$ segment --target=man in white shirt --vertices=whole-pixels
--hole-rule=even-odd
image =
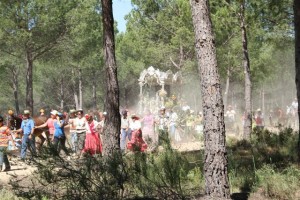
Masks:
[[[172,139],[175,139],[175,134],[177,123],[178,117],[177,113],[172,110],[170,112],[169,124],[169,128],[170,136]]]
[[[236,112],[233,110],[231,105],[229,105],[228,108],[227,113],[226,111],[225,117],[227,117],[230,122],[234,122],[235,120],[235,116]]]
[[[77,111],[77,116],[74,120],[74,125],[76,130],[77,136],[77,149],[76,147],[77,152],[76,153],[80,155],[80,157],[83,149],[84,149],[86,133],[86,124],[87,122],[85,117],[83,117],[83,110],[81,109]]]
[[[128,138],[129,142],[131,140],[131,136],[132,130],[130,129],[130,125],[128,116],[127,115],[127,111],[125,110],[122,111],[121,124],[121,138],[120,145],[121,151],[125,151],[126,142],[126,138]]]

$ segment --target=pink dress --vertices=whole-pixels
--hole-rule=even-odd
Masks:
[[[85,145],[83,151],[86,152],[90,153],[90,155],[93,155],[97,153],[101,153],[102,151],[102,145],[101,140],[97,131],[96,130],[96,121],[94,121],[90,123],[87,123],[87,129],[85,141]]]
[[[154,117],[151,113],[150,115],[145,115],[143,119],[143,127],[142,131],[143,133],[143,137],[147,142],[147,138],[151,138],[153,142],[155,140],[154,129]]]
[[[127,145],[127,149],[131,150],[132,151],[139,151],[143,152],[147,149],[147,145],[143,139],[142,137],[142,133],[141,129],[139,129],[134,131],[133,130],[131,140],[129,141]]]

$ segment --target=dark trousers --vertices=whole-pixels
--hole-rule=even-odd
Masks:
[[[10,166],[10,164],[6,153],[7,149],[7,147],[1,147],[0,145],[0,168],[2,168],[3,163],[5,164],[5,168],[9,168]]]
[[[62,149],[64,151],[66,155],[69,155],[69,153],[65,145],[66,139],[66,137],[64,136],[57,137],[55,135],[53,141],[54,148],[57,152],[59,154]]]

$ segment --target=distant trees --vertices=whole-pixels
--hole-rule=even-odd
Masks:
[[[103,55],[100,51],[102,48],[102,26],[100,10],[100,2],[94,0],[49,2],[38,0],[24,1],[26,2],[8,1],[0,1],[1,20],[0,29],[0,66],[6,69],[6,77],[3,73],[4,79],[11,83],[11,87],[3,87],[8,91],[6,96],[11,95],[10,99],[16,99],[14,104],[2,97],[0,100],[2,107],[15,107],[16,110],[27,108],[33,109],[33,107],[46,107],[60,109],[67,109],[74,108],[76,103],[74,97],[70,98],[69,92],[75,92],[79,97],[79,69],[82,69],[82,84],[84,91],[82,94],[85,101],[83,106],[89,108],[93,107],[96,109],[95,103],[91,103],[92,99],[87,93],[94,88],[94,98],[99,100],[98,108],[103,106],[100,104],[103,75],[99,73],[103,65]],[[95,77],[100,78],[97,85],[88,79],[94,79]],[[64,79],[63,81],[57,81],[58,77]],[[13,67],[19,70],[12,70]],[[74,80],[75,85],[70,81]],[[49,94],[49,90],[54,92]],[[78,108],[80,103],[78,99]]]
[[[248,42],[246,25],[245,12],[245,4],[246,4],[245,0],[242,0],[240,4],[240,10],[239,14],[240,22],[241,34],[242,42],[243,62],[244,75],[245,83],[245,110],[243,115],[244,119],[244,139],[245,139],[249,140],[251,135],[252,127],[252,83],[251,78],[250,61],[248,49]]]
[[[57,2],[52,2],[45,3],[44,1],[34,0],[21,2],[15,1],[2,1],[0,4],[0,10],[2,14],[0,18],[1,22],[2,22],[0,26],[1,32],[0,36],[1,38],[1,51],[25,61],[24,63],[26,67],[26,107],[32,111],[33,111],[33,63],[44,54],[54,48],[58,44],[65,34],[67,30],[66,27],[66,15],[76,4],[72,2],[64,0]]]
[[[195,36],[196,53],[197,57],[199,72],[199,76],[201,79],[202,104],[204,117],[205,153],[204,171],[205,181],[205,192],[209,199],[229,199],[230,197],[228,174],[228,163],[226,150],[226,146],[224,116],[224,109],[223,105],[220,81],[218,70],[216,53],[215,42],[210,15],[208,0],[191,0],[192,14]]]

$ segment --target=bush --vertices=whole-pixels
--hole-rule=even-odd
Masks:
[[[45,155],[42,160],[36,162],[38,168],[33,185],[26,188],[15,185],[15,189],[21,197],[40,199],[44,197],[51,199],[147,199],[184,199],[200,193],[200,187],[202,177],[200,170],[194,169],[190,169],[188,161],[178,152],[165,145],[163,151],[153,154],[147,154],[138,152],[122,156],[118,153],[110,159],[105,159],[105,157],[87,157],[82,160],[67,161],[60,157],[51,154]]]
[[[295,195],[297,190],[300,183],[299,178],[300,180],[300,171],[297,167],[293,166],[291,166],[287,168],[281,172],[276,171],[272,165],[265,165],[265,166],[255,172],[256,178],[256,182],[255,184],[256,188],[260,188],[265,196],[268,197],[275,199],[295,199]]]
[[[6,189],[1,188],[3,189],[0,190],[0,194],[1,200],[21,200],[21,198],[17,197],[15,194],[10,191]]]

